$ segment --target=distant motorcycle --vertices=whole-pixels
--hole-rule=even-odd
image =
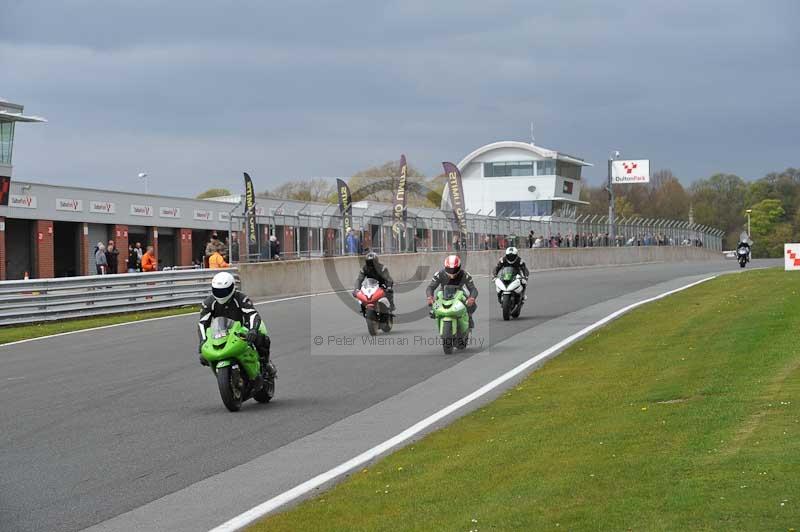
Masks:
[[[737,257],[739,264],[741,268],[745,268],[746,264],[750,261],[749,255],[750,251],[746,246],[740,246],[737,250]]]
[[[524,303],[523,293],[526,282],[525,278],[512,267],[507,266],[502,268],[495,279],[495,285],[499,302],[502,308],[502,313],[503,319],[507,321],[511,318],[518,318]]]
[[[387,333],[390,332],[393,326],[393,315],[391,312],[391,305],[386,295],[385,290],[381,287],[376,279],[366,278],[363,282],[360,290],[357,291],[355,295],[361,305],[361,310],[362,314],[365,318],[369,334],[375,336],[379,329]]]

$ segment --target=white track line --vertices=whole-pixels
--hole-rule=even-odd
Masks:
[[[475,391],[424,419],[395,436],[349,460],[282,493],[214,528],[209,532],[233,532],[241,529],[280,507],[343,475],[352,470],[359,467],[398,446],[444,418],[527,370],[532,366],[553,356],[572,343],[620,316],[640,306],[655,301],[718,277],[714,275],[627,306],[608,315],[564,339],[493,380]]]

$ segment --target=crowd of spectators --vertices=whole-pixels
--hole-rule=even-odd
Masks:
[[[645,246],[670,246],[677,245],[702,247],[702,240],[684,238],[679,243],[669,236],[659,233],[646,233],[628,237],[618,234],[613,240],[607,232],[583,232],[569,233],[562,236],[561,233],[547,237],[543,235],[537,236],[532,230],[527,237],[528,248],[569,248],[602,247]]]

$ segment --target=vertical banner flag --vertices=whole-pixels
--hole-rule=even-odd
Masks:
[[[403,153],[400,160],[400,175],[394,195],[393,208],[393,222],[392,229],[399,240],[405,231],[405,226],[407,218],[406,203],[407,164],[405,155]]]
[[[466,212],[463,192],[462,179],[460,172],[456,165],[450,162],[443,162],[444,171],[447,177],[450,200],[455,216],[457,227],[460,233],[460,244],[466,247],[467,237],[467,225]]]
[[[7,176],[0,176],[0,206],[8,206],[9,202],[11,177]]]
[[[245,190],[246,228],[248,234],[247,243],[247,253],[250,255],[258,252],[258,235],[255,202],[255,194],[253,184],[249,174],[244,172]]]
[[[342,214],[343,222],[343,226],[345,234],[349,232],[352,228],[352,199],[349,187],[348,187],[347,183],[340,179],[337,179],[337,193],[339,200],[339,207]]]

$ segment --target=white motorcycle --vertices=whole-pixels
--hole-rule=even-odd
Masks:
[[[512,267],[507,266],[501,269],[497,276],[494,280],[499,302],[502,308],[503,319],[507,321],[511,318],[518,318],[520,314],[524,301],[523,295],[527,280]]]

